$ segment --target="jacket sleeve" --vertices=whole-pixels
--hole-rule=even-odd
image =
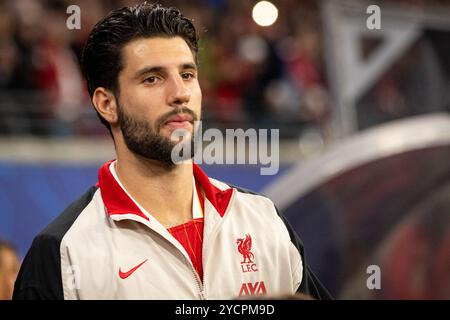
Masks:
[[[23,262],[16,281],[13,295],[13,299],[18,300],[32,299],[47,300],[63,300],[64,296],[62,276],[61,263],[61,257],[60,248],[63,237],[70,228],[79,215],[90,202],[98,188],[96,186],[88,189],[86,193],[76,200],[70,205],[38,235],[35,238]]]
[[[64,299],[62,284],[59,246],[59,242],[52,236],[41,234],[36,237],[23,262],[14,286],[13,300],[60,300]]]
[[[304,250],[303,244],[299,237],[293,229],[285,217],[281,214],[276,207],[278,214],[284,223],[289,233],[292,242],[295,246],[299,252],[302,259],[303,264],[302,275],[302,280],[297,292],[298,293],[304,294],[318,300],[329,300],[333,299],[328,291],[322,284],[318,278],[316,277],[307,263]]]

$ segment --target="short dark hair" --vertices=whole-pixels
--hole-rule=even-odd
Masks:
[[[174,37],[179,36],[184,39],[193,53],[195,61],[197,62],[198,44],[198,36],[192,21],[183,16],[177,8],[172,7],[168,8],[161,5],[144,2],[134,6],[117,9],[112,11],[104,18],[95,25],[87,40],[82,53],[82,66],[89,94],[92,98],[94,92],[97,87],[103,87],[119,94],[118,76],[123,67],[121,50],[128,43],[135,39],[157,37]],[[97,112],[101,121],[111,133],[110,124]]]

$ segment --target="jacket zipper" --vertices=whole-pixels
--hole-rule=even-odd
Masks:
[[[191,269],[191,270],[193,273],[196,284],[199,291],[199,295],[201,300],[206,300],[203,283],[202,283],[198,274],[194,267],[192,265],[190,260],[187,262],[189,262]],[[203,279],[202,279],[204,282],[204,275],[203,273]]]

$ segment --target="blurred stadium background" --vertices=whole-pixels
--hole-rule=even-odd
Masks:
[[[203,114],[206,128],[280,128],[280,172],[274,176],[260,176],[258,166],[226,165],[202,166],[209,175],[269,195],[284,212],[305,243],[307,257],[316,273],[337,299],[450,299],[450,1],[315,1],[293,0],[273,1],[278,11],[278,19],[270,26],[262,27],[252,19],[252,9],[257,1],[218,0],[158,1],[163,4],[176,6],[193,19],[200,35],[200,79],[204,97]],[[97,169],[103,162],[114,157],[112,142],[91,106],[79,67],[80,50],[93,25],[111,9],[136,3],[131,1],[0,0],[0,237],[13,242],[22,258],[37,233],[97,179]],[[369,290],[366,286],[368,265],[381,266],[381,290]],[[81,8],[81,29],[70,30],[66,27],[67,7],[74,4]],[[381,7],[381,30],[369,30],[366,9],[371,3]]]

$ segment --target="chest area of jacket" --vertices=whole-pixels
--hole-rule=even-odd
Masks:
[[[143,230],[117,229],[107,238],[95,241],[86,241],[83,245],[79,244],[76,248],[69,248],[71,261],[78,266],[82,276],[80,289],[90,293],[102,290],[116,294],[115,298],[131,297],[136,298],[162,298],[181,297],[193,299],[209,294],[215,297],[234,297],[259,294],[267,294],[283,285],[282,277],[289,283],[289,255],[287,245],[279,236],[270,237],[273,230],[262,230],[237,223],[222,226],[213,236],[204,238],[202,259],[204,276],[201,280],[187,256],[161,235]]]

